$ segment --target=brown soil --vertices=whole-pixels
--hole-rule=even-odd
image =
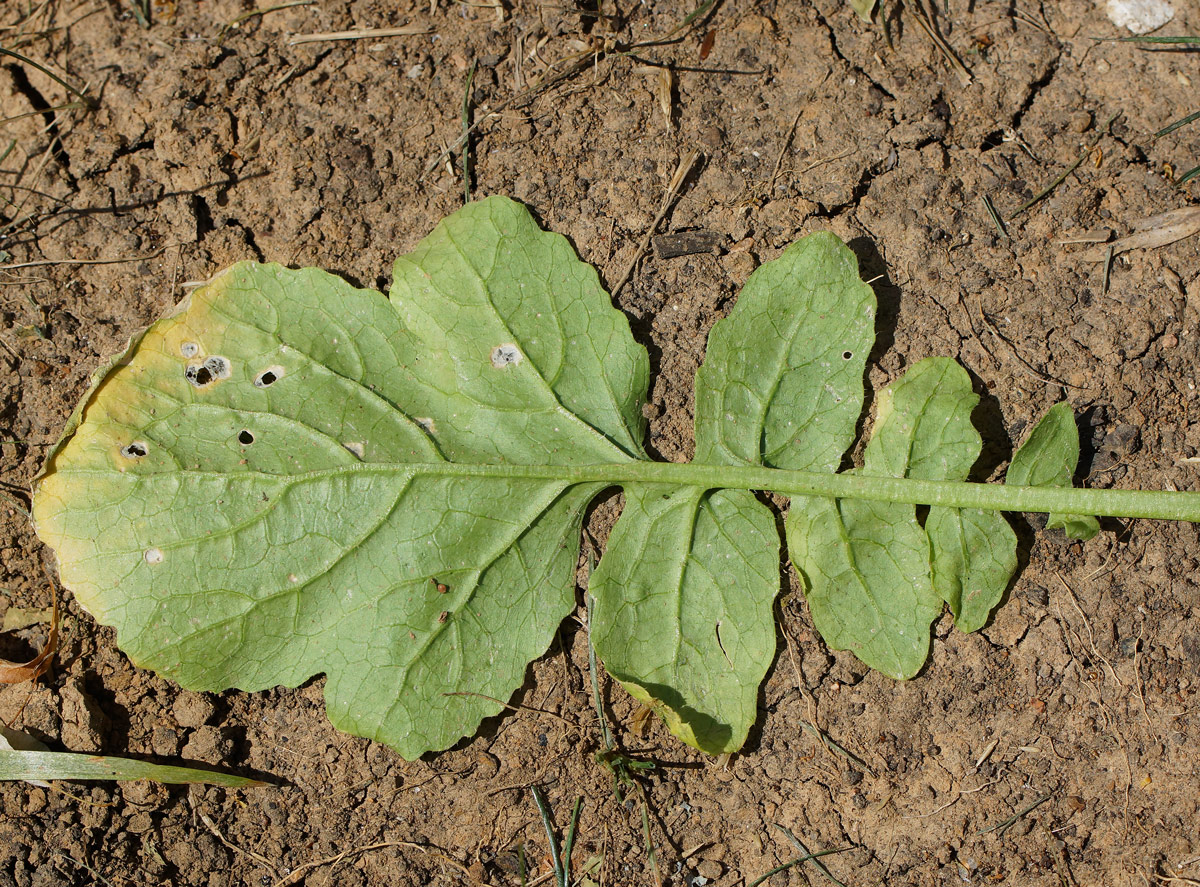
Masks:
[[[96,110],[46,111],[71,99],[59,84],[12,58],[0,64],[0,116],[11,118],[0,132],[0,226],[2,484],[19,501],[97,363],[180,298],[183,286],[244,257],[326,267],[361,285],[386,286],[389,264],[463,201],[461,176],[444,162],[424,170],[460,133],[465,75],[474,60],[473,195],[507,194],[527,203],[614,284],[632,259],[680,156],[693,146],[705,153],[663,230],[707,229],[725,238],[719,253],[645,260],[617,300],[654,357],[650,445],[666,460],[690,456],[691,383],[710,325],[727,311],[747,273],[801,233],[827,227],[852,243],[880,296],[879,343],[868,368],[875,389],[925,355],[954,355],[978,381],[988,445],[979,479],[998,475],[1031,421],[1065,396],[1081,418],[1086,484],[1196,489],[1200,428],[1194,368],[1200,361],[1200,239],[1118,256],[1108,273],[1057,241],[1096,227],[1127,234],[1134,220],[1188,203],[1171,176],[1200,162],[1200,127],[1155,140],[1153,131],[1196,109],[1194,55],[1090,40],[1116,31],[1090,0],[1046,4],[952,1],[937,23],[975,78],[965,85],[906,10],[892,19],[893,48],[838,0],[785,3],[728,0],[674,43],[605,56],[597,50],[670,32],[685,5],[623,3],[617,20],[532,2],[416,5],[328,0],[253,17],[219,37],[251,0],[155,0],[145,29],[125,2],[6,4],[0,43],[49,64],[99,98]],[[989,627],[966,637],[939,621],[931,663],[915,680],[897,684],[822,646],[799,593],[779,603],[780,652],[761,693],[759,722],[742,754],[714,761],[681,745],[608,685],[606,708],[623,748],[659,766],[640,775],[662,880],[673,885],[746,885],[797,854],[781,826],[813,849],[850,848],[823,861],[844,884],[1189,884],[1199,877],[1200,603],[1194,526],[1114,520],[1083,546],[1016,516],[1025,566]],[[532,883],[546,883],[548,844],[528,787],[542,787],[561,829],[579,796],[583,799],[573,864],[598,884],[652,884],[637,793],[620,804],[604,766],[588,692],[585,633],[570,619],[513,702],[535,707],[490,721],[476,739],[410,764],[383,746],[337,733],[323,718],[322,682],[257,694],[195,695],[134,667],[68,595],[59,664],[40,681],[0,688],[0,719],[59,748],[206,764],[287,781],[284,787],[237,792],[142,783],[0,787],[0,887],[72,884],[517,884],[517,848],[524,846]],[[0,609],[48,604],[42,550],[21,510],[0,504]],[[427,24],[430,34],[290,45],[298,33]],[[509,101],[557,59],[586,63],[526,103]],[[0,653],[20,660],[40,642],[37,630],[7,635]],[[1048,197],[1018,216],[1013,211],[1086,152],[1086,158]],[[824,882],[809,864],[773,876],[770,885]],[[1200,18],[1183,2],[1169,34],[1197,33]],[[602,539],[619,506],[613,500],[596,509],[590,528]],[[668,119],[661,104],[660,67],[675,67]],[[1009,221],[1004,237],[986,214],[985,195]]]

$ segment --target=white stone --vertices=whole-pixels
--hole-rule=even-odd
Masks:
[[[1106,0],[1106,11],[1109,18],[1116,26],[1126,28],[1133,33],[1140,35],[1154,31],[1171,21],[1175,14],[1171,3],[1166,0]]]

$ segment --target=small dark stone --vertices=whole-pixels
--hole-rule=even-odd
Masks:
[[[1141,432],[1137,426],[1129,425],[1119,425],[1106,435],[1103,442],[1103,447],[1122,455],[1127,455],[1137,452],[1141,443]]]
[[[652,241],[656,257],[662,259],[705,253],[713,253],[723,245],[726,239],[722,233],[703,230],[694,230],[656,236]]]
[[[1200,675],[1200,635],[1194,634],[1183,636],[1181,646],[1184,653],[1195,671]]]
[[[1044,588],[1037,586],[1033,586],[1026,590],[1024,595],[1027,601],[1042,607],[1047,606],[1048,602],[1048,591]]]

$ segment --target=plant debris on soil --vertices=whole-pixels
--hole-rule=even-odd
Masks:
[[[800,235],[827,228],[849,242],[879,298],[878,341],[867,365],[868,390],[879,390],[929,354],[954,356],[973,376],[986,448],[974,481],[1000,478],[1015,444],[1053,403],[1066,397],[1080,421],[1085,486],[1200,489],[1200,413],[1194,369],[1200,362],[1200,237],[1141,233],[1156,216],[1189,231],[1197,183],[1176,184],[1200,149],[1200,130],[1187,126],[1156,142],[1153,133],[1195,111],[1194,55],[1093,38],[1122,36],[1095,1],[884,4],[868,24],[843,0],[780,3],[733,0],[700,9],[672,4],[390,3],[342,0],[295,3],[46,0],[0,7],[0,92],[0,527],[0,610],[51,607],[40,549],[26,515],[28,485],[99,363],[215,271],[243,258],[332,269],[356,285],[387,288],[377,274],[465,199],[501,193],[522,201],[599,269],[653,360],[649,447],[655,458],[682,462],[692,454],[692,379],[710,329],[751,271]],[[943,616],[929,665],[912,681],[896,683],[821,645],[794,574],[777,610],[780,652],[759,695],[760,719],[741,754],[715,760],[683,746],[609,682],[599,688],[609,741],[593,709],[584,600],[503,714],[450,751],[407,763],[385,746],[336,732],[322,714],[322,680],[261,693],[192,694],[133,666],[67,594],[53,667],[35,680],[0,686],[0,720],[54,749],[218,770],[280,784],[242,790],[136,782],[0,785],[0,885],[521,884],[550,882],[555,855],[530,788],[539,789],[561,844],[581,797],[568,866],[575,884],[744,885],[782,866],[764,884],[1185,884],[1200,880],[1200,580],[1196,526],[1115,520],[1084,545],[1014,515],[1023,568],[991,623],[975,635],[957,634]],[[23,663],[46,644],[48,626],[36,623],[0,637],[0,658]],[[610,497],[589,514],[588,535],[601,548],[621,505]],[[1198,33],[1198,12],[1181,2],[1162,36]]]

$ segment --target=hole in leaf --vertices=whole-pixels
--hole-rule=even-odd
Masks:
[[[145,457],[148,452],[148,446],[143,442],[139,441],[135,441],[121,449],[121,453],[124,457],[132,459],[139,459]]]
[[[237,438],[240,444],[247,446],[254,443],[255,439],[253,433],[248,430],[241,430]]]
[[[231,365],[228,359],[215,355],[207,358],[200,364],[193,364],[188,366],[185,371],[185,377],[195,388],[204,388],[215,382],[228,378],[231,374]]]
[[[185,371],[185,378],[195,387],[202,388],[210,384],[213,380],[212,374],[206,367],[198,365],[189,365]]]
[[[853,356],[853,352],[848,350],[847,350],[842,353],[842,358],[845,360],[850,360]]]
[[[261,388],[265,388],[270,386],[280,379],[285,373],[283,367],[277,366],[271,366],[259,373],[255,378],[253,383],[255,387]]]
[[[491,362],[493,366],[498,369],[504,369],[511,365],[512,366],[519,365],[524,356],[515,344],[507,343],[499,345],[492,349],[491,354]]]

